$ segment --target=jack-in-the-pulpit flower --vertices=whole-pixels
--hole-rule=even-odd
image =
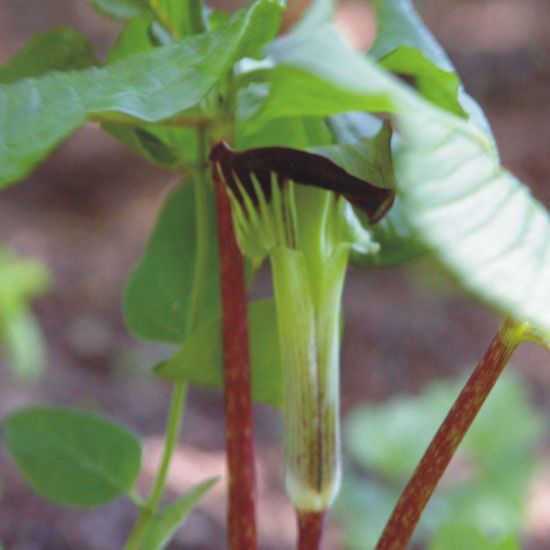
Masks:
[[[330,507],[339,489],[341,477],[339,404],[339,365],[341,330],[341,298],[350,249],[355,248],[365,253],[379,250],[355,215],[350,202],[365,211],[372,224],[380,219],[392,205],[394,191],[377,187],[350,175],[325,157],[292,149],[272,147],[235,153],[222,141],[213,150],[214,176],[224,181],[228,187],[237,239],[242,252],[257,268],[267,255],[271,263],[284,378],[285,470],[285,488],[298,511],[323,511]]]

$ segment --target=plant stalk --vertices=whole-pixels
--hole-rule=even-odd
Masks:
[[[224,184],[219,178],[215,166],[212,171],[214,183],[217,215],[220,263],[224,373],[224,388],[226,427],[226,446],[228,477],[228,542],[230,550],[254,550],[257,546],[255,499],[256,495],[256,481],[253,442],[253,420],[248,339],[247,310],[247,298],[245,282],[244,262],[236,241],[233,225],[230,202]]]
[[[319,549],[321,545],[327,513],[326,511],[317,512],[309,511],[297,511],[298,533],[298,541],[297,550],[310,550]]]
[[[140,509],[137,520],[125,546],[125,550],[136,550],[140,548],[141,540],[150,521],[154,516],[163,495],[170,464],[180,431],[186,395],[187,385],[183,382],[174,383],[172,394],[168,418],[164,449],[160,467],[157,472],[152,490],[150,495],[146,502]]]
[[[170,465],[180,433],[187,392],[187,384],[182,381],[173,384],[167,423],[164,448],[160,466],[156,474],[151,492],[147,500],[140,508],[137,519],[126,543],[125,550],[139,550],[141,540],[163,497]],[[196,259],[193,284],[194,291],[190,305],[187,320],[187,332],[190,333],[196,326],[204,296],[203,283],[207,265],[206,249],[208,240],[208,224],[206,187],[209,183],[204,173],[204,168],[206,161],[205,129],[198,128],[198,169],[194,171],[197,255]]]
[[[417,524],[424,509],[459,445],[508,362],[514,352],[523,339],[523,326],[505,321],[471,376],[466,383],[450,411],[435,435],[398,501],[376,547],[377,550],[399,550],[405,548]]]

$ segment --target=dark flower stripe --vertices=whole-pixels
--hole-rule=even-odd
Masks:
[[[209,160],[219,165],[225,181],[237,198],[241,198],[236,179],[240,180],[241,185],[254,201],[255,197],[251,176],[253,173],[258,180],[267,199],[271,197],[271,174],[275,173],[281,186],[289,179],[299,184],[312,186],[331,191],[343,196],[356,207],[365,212],[371,225],[377,222],[388,212],[395,198],[395,190],[381,188],[350,174],[327,158],[317,154],[285,147],[270,147],[250,149],[242,152],[235,152],[226,142],[221,141],[212,148]]]

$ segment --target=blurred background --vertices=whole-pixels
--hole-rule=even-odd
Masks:
[[[124,328],[120,304],[125,281],[139,257],[164,198],[182,176],[155,169],[89,124],[63,144],[30,178],[0,193],[0,306],[3,288],[18,289],[20,299],[36,294],[32,312],[17,320],[26,339],[10,342],[17,363],[0,357],[0,415],[30,402],[52,402],[94,409],[114,417],[144,437],[144,470],[140,485],[148,488],[160,456],[170,387],[148,376],[148,368],[171,349],[134,340]],[[435,429],[498,326],[498,319],[452,285],[425,259],[400,268],[350,271],[345,296],[346,323],[343,347],[342,394],[346,475],[328,534],[326,549],[371,549],[399,493]],[[548,353],[527,344],[514,356],[513,363],[449,470],[416,539],[417,548],[455,548],[491,548],[482,530],[487,527],[506,543],[509,533],[521,533],[521,547],[532,550],[550,548],[550,375]],[[537,198],[550,206],[550,3],[546,0],[428,0],[416,2],[421,13],[454,62],[469,92],[479,101],[491,120],[505,165],[529,185]],[[2,449],[1,458],[0,538],[6,549],[112,549],[121,547],[134,519],[132,505],[122,500],[98,511],[71,511],[52,506],[30,492]],[[84,0],[29,1],[0,1],[0,63],[8,59],[34,34],[63,24],[75,27],[91,40],[99,57],[104,58],[120,27],[96,14]],[[223,404],[219,392],[191,389],[182,433],[168,485],[172,497],[205,478],[224,472]],[[281,415],[266,405],[256,407],[261,548],[290,550],[295,536],[294,516],[281,488]],[[207,549],[224,548],[225,487],[220,483],[193,513],[171,548]],[[346,0],[338,5],[338,22],[359,49],[367,49],[376,31],[368,2]],[[45,374],[35,382],[25,383],[38,367],[42,346],[46,346]],[[258,290],[266,286],[266,273],[258,280]],[[11,254],[26,260],[16,265]]]

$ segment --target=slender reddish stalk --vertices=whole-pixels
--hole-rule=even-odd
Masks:
[[[376,547],[377,550],[397,550],[405,548],[416,526],[425,507],[460,443],[513,353],[521,341],[520,331],[517,326],[507,321],[503,325],[492,341],[485,354],[466,383],[456,401],[434,437],[398,501]]]
[[[298,550],[317,550],[321,548],[321,544],[327,511],[322,511],[318,512],[312,511],[301,511],[297,510],[298,530]]]
[[[224,185],[213,171],[217,216],[219,245],[222,311],[224,374],[225,381],[224,388],[226,424],[226,444],[228,479],[228,541],[230,550],[254,550],[257,546],[255,503],[255,474],[253,440],[253,424],[249,359],[247,316],[247,301],[243,258],[238,248],[233,228],[230,203]]]

